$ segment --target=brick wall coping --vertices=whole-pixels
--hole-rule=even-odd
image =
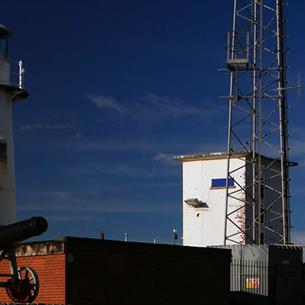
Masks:
[[[64,242],[62,241],[44,241],[46,242],[41,242],[25,243],[21,244],[16,247],[16,252],[15,252],[17,257],[33,256],[42,255],[59,254],[63,254],[64,252]]]
[[[222,256],[224,252],[228,252],[229,257],[231,250],[226,249],[222,249],[210,247],[210,248],[190,247],[177,245],[161,244],[157,244],[138,242],[128,242],[112,240],[103,240],[91,238],[73,237],[68,236],[57,240],[39,241],[31,242],[27,242],[21,243],[16,246],[16,257],[36,256],[43,255],[64,254],[70,251],[71,245],[72,248],[98,246],[112,246],[122,248],[126,247],[130,249],[146,249],[150,251],[153,248],[171,249],[172,248],[179,252],[180,251],[187,253],[191,250],[187,250],[187,248],[192,248],[192,251],[197,252],[204,252],[209,253],[216,256],[218,255]]]

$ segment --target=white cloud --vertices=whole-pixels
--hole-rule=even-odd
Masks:
[[[88,200],[74,197],[74,200],[62,201],[52,201],[52,202],[40,200],[40,203],[35,202],[19,204],[17,210],[21,212],[23,211],[28,212],[49,212],[60,213],[59,216],[66,217],[70,216],[64,213],[80,213],[84,216],[92,217],[92,213],[145,213],[167,211],[172,211],[177,209],[175,204],[162,204],[150,201],[140,202],[126,198],[126,200],[118,199],[114,198],[110,200],[93,201],[88,202]]]
[[[101,219],[101,217],[90,215],[86,215],[80,214],[74,215],[68,214],[70,215],[55,215],[49,216],[47,217],[48,221],[62,222],[79,221],[85,221],[89,222],[102,220]]]
[[[290,140],[289,145],[290,150],[289,152],[290,156],[294,159],[291,161],[296,161],[294,160],[295,158],[297,162],[298,160],[298,165],[301,167],[305,167],[305,161],[304,157],[305,153],[305,139],[303,139],[300,137],[302,133],[300,132],[302,131],[298,130],[299,135],[297,139]],[[304,131],[303,138],[305,133],[305,128],[303,131]]]
[[[305,262],[305,231],[292,231],[291,236],[292,241],[294,244],[303,246],[303,262]]]
[[[305,140],[293,140],[291,141],[290,142],[290,154],[293,155],[304,155],[305,153]]]
[[[206,101],[198,106],[187,103],[181,99],[167,96],[160,96],[152,93],[148,93],[140,97],[136,102],[128,104],[128,108],[123,105],[123,103],[118,101],[111,97],[106,97],[102,95],[96,95],[88,94],[86,95],[87,99],[93,103],[99,108],[103,108],[115,110],[117,113],[127,115],[134,118],[149,119],[153,120],[158,119],[176,119],[184,117],[196,117],[208,119],[223,113],[216,107],[209,107],[210,101]]]
[[[102,173],[107,173],[113,175],[119,176],[134,177],[143,177],[141,178],[148,177],[153,177],[155,174],[153,169],[147,169],[131,165],[124,163],[119,163],[109,167],[103,166],[99,166],[97,167],[99,172]]]
[[[305,231],[292,231],[292,239],[293,243],[300,245],[301,245],[305,246]]]
[[[305,128],[303,127],[297,126],[293,125],[295,126],[289,126],[289,133],[292,137],[303,138],[305,133]]]
[[[208,118],[217,115],[217,108],[212,109],[207,105],[196,106],[186,102],[178,98],[174,98],[166,96],[159,96],[153,93],[149,93],[141,97],[146,104],[142,104],[139,107],[139,112],[145,114],[152,114],[167,118],[190,117],[199,117]]]
[[[171,154],[160,152],[162,153],[159,153],[154,156],[153,156],[152,160],[161,162],[162,163],[168,165],[177,165],[177,162],[173,159],[173,155]]]
[[[77,148],[81,150],[88,151],[103,151],[108,152],[106,151],[121,152],[134,152],[139,151],[144,152],[155,151],[161,149],[163,145],[162,143],[156,143],[143,140],[118,141],[90,140],[85,140],[77,143]]]
[[[87,94],[86,96],[88,100],[92,102],[94,104],[99,108],[106,108],[111,109],[119,113],[127,113],[128,111],[127,112],[128,109],[126,108],[114,99],[115,98],[110,97],[106,97],[102,95],[97,95]]]
[[[304,198],[305,196],[305,188],[301,185],[303,184],[297,185],[295,184],[297,183],[291,183],[291,188],[290,186],[291,191],[290,191],[292,195],[293,198]],[[294,182],[294,179],[293,180]]]
[[[76,144],[79,150],[87,151],[108,152],[112,152],[116,153],[121,152],[156,152],[162,149],[166,146],[170,147],[171,150],[175,150],[179,152],[181,149],[181,144],[173,142],[167,144],[159,142],[153,142],[142,140],[132,140],[127,142],[121,141],[114,141],[92,140],[88,140]],[[196,148],[196,144],[194,144],[194,148]]]
[[[20,127],[20,130],[24,131],[39,130],[60,130],[69,129],[73,127],[69,124],[53,124],[55,125],[39,123],[35,123],[33,124],[27,124]]]
[[[79,139],[84,139],[85,138],[79,131],[75,133],[77,134],[74,135],[74,139],[81,140]]]
[[[153,164],[148,165],[145,163],[144,165],[140,163],[138,164],[131,164],[120,162],[119,163],[103,164],[91,164],[87,163],[84,165],[80,165],[72,169],[68,169],[64,174],[69,177],[74,176],[81,176],[96,177],[108,175],[109,176],[113,176],[133,178],[140,178],[144,180],[152,178],[164,178],[177,177],[179,174],[179,164],[176,162],[173,167],[164,170],[159,165]]]
[[[120,140],[114,140],[112,141],[96,139],[80,139],[80,141],[71,143],[66,143],[68,150],[75,149],[81,151],[104,152],[111,152],[115,153],[126,152],[138,152],[145,153],[149,152],[155,154],[154,158],[157,160],[163,160],[172,158],[174,155],[181,154],[205,153],[219,151],[225,151],[225,141],[221,141],[224,139],[217,139],[206,141],[202,138],[198,138],[194,137],[194,138],[183,139],[183,145],[181,139],[166,139],[159,141],[153,141],[138,139],[126,141]]]
[[[301,167],[305,167],[305,160],[303,160],[297,164],[299,165],[297,166]]]

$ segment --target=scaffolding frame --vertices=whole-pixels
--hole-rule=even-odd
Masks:
[[[228,243],[239,243],[237,236],[243,236],[242,240],[250,244],[264,244],[264,233],[268,231],[277,236],[276,242],[283,244],[290,243],[289,166],[293,166],[288,157],[287,102],[285,27],[284,9],[286,5],[285,0],[234,0],[233,23],[232,33],[228,33],[227,52],[227,70],[230,75],[230,86],[228,100],[229,106],[227,148],[226,188],[225,207],[224,246]],[[237,151],[241,151],[247,154],[244,167],[249,169],[252,174],[250,181],[246,181],[245,185],[237,185],[236,189],[230,188],[229,183],[237,169],[232,164],[232,154]],[[246,221],[243,227],[236,219],[236,215],[243,208],[246,216],[251,214],[251,221]],[[264,189],[273,194],[271,202],[263,199]],[[239,202],[239,206],[231,208],[232,202]],[[229,226],[236,228],[234,233],[230,232]],[[238,195],[242,192],[245,196]]]

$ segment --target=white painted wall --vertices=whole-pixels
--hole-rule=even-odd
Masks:
[[[226,173],[227,161],[225,157],[222,159],[206,159],[202,158],[194,161],[182,161],[183,169],[183,244],[189,246],[200,246],[223,245],[224,241],[225,211],[225,198],[226,192],[225,188],[215,189],[211,189],[211,180],[215,178],[226,178]],[[235,188],[230,188],[230,193],[235,192],[236,199],[230,198],[228,204],[228,211],[230,212],[244,206],[245,192],[238,185],[245,187],[246,183],[251,186],[252,172],[252,166],[246,166],[246,158],[231,158],[231,171],[238,169],[232,175],[236,181]],[[272,221],[272,226],[276,231],[281,232],[282,224],[282,219],[277,216],[274,212],[281,213],[281,204],[277,193],[266,188],[262,202],[263,207],[267,208],[269,203],[278,200],[272,212],[266,212],[265,220],[270,226],[270,221],[276,217],[277,221]],[[246,212],[244,207],[230,216],[241,228],[245,229],[247,222],[247,227],[252,226],[252,207],[248,204]],[[227,222],[227,235],[234,235],[231,242],[227,240],[227,244],[234,244],[238,243],[245,244],[250,242],[246,238],[245,234],[241,234],[239,229],[231,223]],[[263,229],[264,241],[267,244],[281,243],[280,237],[275,233],[267,229]],[[185,203],[185,199],[195,198],[207,203],[208,208],[197,208],[191,207]],[[264,170],[264,177],[267,178],[275,175],[274,169],[279,166],[275,161],[273,168]],[[280,178],[272,180],[272,187],[276,189],[280,189]],[[247,234],[252,235],[252,228],[251,227]],[[269,160],[266,164],[270,164]]]
[[[191,246],[223,245],[224,241],[225,207],[225,188],[217,189],[211,189],[211,180],[214,178],[226,178],[227,159],[217,159],[215,160],[207,160],[189,161],[183,162],[183,244]],[[194,208],[187,205],[184,201],[190,198],[196,198],[208,204],[209,208]],[[245,185],[245,168],[234,172],[234,179],[241,185]],[[231,199],[228,205],[229,211],[235,209],[243,205],[241,201]],[[231,168],[238,168],[245,164],[245,160],[236,159],[232,159]],[[239,230],[231,224],[228,224],[228,233],[233,234]],[[231,238],[241,243],[245,239],[240,234]],[[244,193],[240,192],[235,195],[243,199]],[[241,222],[244,222],[244,215],[238,215]],[[237,184],[235,190],[239,189]]]

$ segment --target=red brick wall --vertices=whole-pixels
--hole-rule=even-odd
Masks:
[[[22,257],[18,257],[17,260],[18,267],[26,266],[34,269],[38,275],[40,284],[40,287],[38,295],[34,303],[59,304],[65,304],[65,293],[66,295],[65,286],[65,279],[66,275],[65,266],[65,254],[50,254],[52,255],[30,256]],[[5,288],[0,288],[0,302],[10,302],[10,300],[6,294]],[[9,266],[7,261],[2,261],[0,264],[0,273],[5,273],[9,271],[8,266]],[[0,278],[0,282],[4,280],[3,278]]]

